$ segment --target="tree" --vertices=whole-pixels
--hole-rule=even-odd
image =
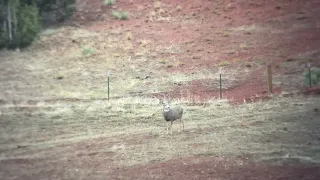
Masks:
[[[55,22],[60,22],[70,17],[75,9],[75,0],[0,0],[0,49],[5,47],[8,48],[12,48],[25,47],[31,44],[37,36],[40,31],[41,25],[41,20],[44,21],[46,20],[45,16],[51,15],[56,18]]]
[[[75,9],[75,0],[36,0],[37,5],[39,9],[39,12],[42,17],[49,13],[53,13],[57,19],[55,19],[59,22],[63,21],[68,18],[71,17]]]
[[[36,4],[32,0],[30,3],[19,0],[2,0],[0,6],[1,9],[5,9],[7,11],[1,11],[0,18],[1,21],[0,26],[0,48],[6,47],[11,48],[24,47],[30,44],[35,39],[37,35],[40,30],[40,25],[38,11]]]

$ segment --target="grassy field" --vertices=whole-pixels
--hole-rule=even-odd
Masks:
[[[275,97],[268,101],[244,104],[239,106],[230,106],[227,101],[213,101],[199,105],[186,102],[175,102],[183,105],[185,109],[184,119],[186,128],[184,132],[178,133],[178,123],[174,123],[174,132],[172,136],[166,134],[165,123],[161,115],[161,107],[156,99],[126,98],[109,101],[75,102],[39,103],[29,106],[12,107],[8,105],[1,107],[1,165],[3,169],[2,173],[8,177],[9,171],[21,176],[24,172],[19,172],[19,165],[14,168],[4,165],[17,160],[30,161],[34,160],[61,163],[66,159],[76,158],[84,163],[89,160],[85,156],[90,156],[94,159],[105,153],[112,161],[106,163],[112,167],[121,167],[196,155],[224,157],[248,157],[252,160],[259,162],[297,164],[320,164],[319,120],[320,114],[316,111],[320,104],[320,97],[307,97],[297,96],[292,98]],[[56,166],[36,168],[31,170],[36,174],[42,170],[58,171]],[[83,173],[88,172],[87,166],[83,165],[78,167]]]

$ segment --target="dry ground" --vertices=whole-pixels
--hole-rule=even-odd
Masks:
[[[313,68],[320,66],[320,33],[319,29],[320,3],[316,0],[301,1],[297,0],[274,0],[270,1],[250,0],[241,1],[225,0],[210,1],[206,0],[184,0],[148,1],[144,0],[124,1],[119,0],[115,5],[107,7],[99,0],[79,0],[74,18],[65,26],[44,30],[38,40],[29,48],[19,51],[0,51],[0,179],[318,179],[320,170],[320,100],[319,96],[286,95],[293,93],[299,94],[304,89],[303,74],[307,62],[311,61]],[[178,125],[174,124],[174,136],[165,135],[165,125],[157,99],[152,97],[161,94],[167,94],[176,98],[174,103],[184,105],[186,132],[178,133]],[[265,76],[265,68],[268,63],[272,63],[275,96],[267,96]],[[118,8],[129,12],[129,19],[125,21],[116,20],[109,14]],[[111,102],[106,101],[106,72],[110,72]],[[223,100],[217,100],[219,72],[223,76]],[[239,105],[231,105],[235,102],[243,102]],[[255,99],[259,100],[253,103],[246,103]]]
[[[165,124],[161,117],[157,100],[136,98],[120,99],[107,103],[103,101],[58,103],[38,103],[31,107],[14,108],[8,105],[1,107],[1,157],[0,166],[2,179],[151,179],[196,179],[200,178],[223,179],[272,179],[276,178],[295,179],[316,179],[320,171],[320,131],[319,114],[320,101],[319,97],[306,97],[298,96],[293,98],[275,97],[272,100],[234,106],[225,101],[214,101],[200,105],[183,102],[176,102],[183,105],[185,109],[184,117],[186,128],[184,132],[178,133],[178,123],[174,127],[174,132],[172,136],[166,134]]]

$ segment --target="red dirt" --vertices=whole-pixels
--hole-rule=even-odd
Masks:
[[[303,93],[306,95],[319,95],[320,93],[320,88],[314,87],[310,88],[307,88]]]
[[[44,159],[38,158],[23,158],[0,160],[0,175],[5,179],[58,179],[148,179],[199,179],[248,180],[252,179],[259,180],[317,180],[320,176],[320,165],[297,165],[257,163],[253,162],[247,157],[223,157],[201,156],[193,156],[173,159],[162,162],[155,161],[145,164],[126,167],[120,167],[114,166],[115,159],[114,156],[118,153],[107,151],[101,151],[101,147],[109,148],[118,143],[125,144],[129,144],[133,143],[138,144],[153,136],[142,135],[129,136],[125,136],[119,139],[112,139],[98,138],[93,141],[83,141],[66,145],[60,145],[55,147],[38,150],[33,153],[47,154],[48,158]],[[202,144],[194,144],[195,149]]]
[[[103,6],[101,1],[81,0],[78,5],[85,4],[83,10],[76,12],[74,19],[83,24],[87,24],[90,30],[112,29],[120,26],[129,30],[133,35],[135,43],[138,47],[137,39],[150,39],[154,42],[153,47],[159,45],[176,44],[182,47],[185,52],[173,54],[167,53],[158,54],[157,58],[174,58],[184,63],[177,67],[166,69],[170,72],[182,72],[189,73],[196,72],[200,67],[216,70],[220,61],[228,61],[232,65],[226,69],[231,69],[237,66],[238,62],[233,61],[238,60],[242,62],[251,62],[262,61],[262,65],[246,68],[253,72],[240,81],[238,85],[223,91],[223,96],[236,102],[243,102],[243,99],[248,99],[257,95],[265,99],[267,88],[264,72],[265,64],[269,63],[273,64],[273,70],[274,75],[281,75],[285,70],[275,67],[280,65],[288,59],[309,51],[320,50],[320,31],[318,18],[320,14],[320,2],[316,0],[301,1],[297,0],[273,0],[269,2],[253,0],[242,1],[224,0],[213,1],[205,0],[196,1],[188,0],[161,1],[161,7],[157,10],[156,5],[152,2],[144,0],[124,1],[117,1],[116,5],[109,7]],[[178,87],[178,89],[187,89],[192,92],[192,96],[201,100],[206,100],[218,96],[218,90],[201,85],[201,80],[196,80],[191,87]],[[116,9],[123,9],[133,15],[126,21],[117,21],[110,16],[110,12]],[[151,11],[158,12],[159,9],[163,9],[162,16],[167,17],[172,17],[172,22],[162,21],[149,21]],[[229,31],[229,29],[251,25],[255,28],[264,28],[251,31]],[[194,23],[183,23],[185,16],[190,16]],[[280,93],[283,88],[275,85],[274,93]],[[302,23],[310,28],[294,28]],[[318,56],[314,58],[314,65],[319,65]],[[122,52],[132,54],[134,51]],[[241,44],[246,48],[240,48]],[[299,86],[294,84],[289,86]]]
[[[132,167],[123,169],[119,169],[114,172],[112,179],[205,179],[244,180],[248,180],[252,179],[259,180],[273,180],[277,179],[304,180],[316,180],[320,175],[320,167],[312,167],[277,165],[254,164],[244,159],[233,159],[209,157],[189,157],[187,158],[175,159],[162,163],[150,163],[146,165]]]

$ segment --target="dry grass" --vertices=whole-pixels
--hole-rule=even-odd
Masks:
[[[166,6],[168,5],[159,1],[155,1],[153,4],[152,10],[148,13],[147,20],[148,21],[153,22],[157,21],[164,22],[171,22],[176,21],[174,17],[172,17],[170,11],[169,13],[169,8]]]
[[[238,106],[230,106],[227,101],[210,101],[204,105],[196,106],[189,104],[187,100],[174,102],[182,105],[185,109],[184,117],[186,126],[186,133],[177,133],[178,125],[174,123],[174,136],[165,135],[165,123],[161,116],[161,108],[156,99],[144,98],[132,98],[128,97],[108,102],[100,101],[70,103],[62,102],[50,104],[44,102],[31,106],[25,106],[18,111],[8,107],[1,107],[2,115],[0,121],[8,126],[1,128],[1,151],[6,153],[1,159],[20,158],[48,158],[48,153],[45,149],[50,147],[53,153],[64,149],[77,142],[95,144],[99,147],[93,151],[114,152],[115,166],[120,166],[137,164],[199,154],[214,156],[237,156],[241,155],[254,156],[256,161],[284,161],[287,156],[306,163],[320,163],[320,157],[315,153],[320,147],[317,137],[319,137],[319,124],[317,120],[320,116],[312,110],[319,106],[320,99],[315,97],[309,98],[302,97],[286,98],[278,98],[265,102],[260,102]],[[109,140],[122,138],[122,142],[109,147]],[[104,138],[104,143],[99,145],[96,141],[97,138]],[[44,154],[32,154],[36,151],[42,152],[44,149]],[[62,157],[69,156],[69,154],[63,154]],[[29,148],[16,148],[20,146]],[[60,148],[63,143],[65,148]],[[144,142],[144,138],[149,139]],[[129,143],[133,141],[137,143]]]
[[[298,91],[302,88],[304,87],[304,72],[308,71],[306,66],[311,59],[311,64],[313,64],[312,59],[315,63],[315,60],[319,58],[319,51],[310,51],[302,54],[295,55],[291,57],[285,62],[284,62],[279,65],[281,69],[286,69],[286,73],[283,75],[278,75],[274,76],[274,83],[282,86],[283,90],[284,91],[291,92]],[[312,68],[316,68],[316,66],[312,66]]]
[[[259,30],[260,31],[264,29],[261,27],[256,26],[258,25],[244,25],[246,26],[241,26],[231,29],[232,31],[237,32],[241,32],[245,34],[250,34],[255,32]]]
[[[20,81],[12,89],[23,89],[25,90],[15,92],[16,100],[37,99],[77,98],[88,99],[105,98],[107,94],[106,79],[107,72],[111,73],[110,79],[111,97],[128,96],[126,95],[141,93],[139,94],[158,93],[171,89],[175,83],[189,85],[192,80],[210,79],[210,83],[205,85],[209,87],[216,88],[215,82],[217,82],[218,74],[205,69],[199,71],[192,74],[167,74],[164,70],[154,71],[152,70],[170,66],[174,68],[181,66],[185,63],[173,56],[171,59],[155,60],[148,60],[148,55],[154,57],[158,54],[165,53],[169,53],[174,54],[183,52],[182,47],[174,44],[154,46],[154,42],[147,39],[135,39],[141,43],[134,56],[123,53],[133,48],[133,37],[132,33],[120,28],[109,31],[93,32],[81,29],[67,28],[56,29],[54,34],[46,35],[41,36],[40,40],[36,43],[27,51],[18,53],[1,51],[1,57],[4,57],[2,62],[13,67],[21,73],[12,73],[10,69],[6,68],[1,71],[8,79],[14,76]],[[224,76],[224,88],[228,88],[232,86],[236,80],[235,75],[238,69],[230,69]],[[1,81],[2,85],[3,91],[11,91],[12,87],[5,81]],[[83,47],[90,47],[90,49],[94,49],[94,53],[83,55]],[[123,39],[123,43],[119,43],[118,38]],[[73,34],[69,37],[64,37],[69,34]],[[66,47],[69,51],[63,51]],[[11,77],[7,75],[11,73]],[[15,66],[17,64],[22,66]]]
[[[319,150],[319,113],[313,110],[319,107],[320,97],[308,97],[298,96],[290,98],[274,97],[269,101],[233,106],[226,101],[211,100],[202,104],[191,104],[193,97],[188,96],[174,102],[183,106],[185,110],[184,116],[186,132],[178,133],[178,124],[174,123],[174,136],[166,135],[165,123],[161,114],[161,107],[156,99],[145,97],[133,97],[137,94],[157,93],[169,90],[175,84],[190,85],[190,81],[208,79],[206,86],[216,88],[220,71],[201,69],[192,74],[168,73],[164,70],[153,71],[169,64],[173,66],[180,63],[179,59],[163,59],[151,61],[147,58],[153,53],[167,53],[174,54],[183,52],[182,47],[174,44],[166,46],[154,46],[152,41],[145,39],[137,39],[129,32],[121,28],[110,31],[92,32],[86,30],[67,28],[61,28],[52,33],[45,34],[30,48],[22,52],[1,51],[0,82],[1,92],[0,97],[5,103],[0,105],[0,149],[1,153],[0,160],[1,166],[11,160],[22,160],[39,161],[41,165],[28,167],[33,169],[28,173],[57,172],[59,167],[66,169],[65,162],[69,160],[77,165],[66,167],[71,169],[66,176],[75,177],[84,176],[94,170],[105,173],[111,167],[127,166],[194,155],[221,156],[246,156],[258,161],[276,162],[320,163]],[[222,69],[225,90],[236,85],[240,69],[229,69]],[[111,101],[93,100],[106,97],[106,72],[111,72],[111,97],[122,97]],[[130,55],[124,53],[132,47],[133,38],[137,42],[141,42],[136,54]],[[94,55],[86,57],[81,52],[83,46],[95,48]],[[63,98],[78,98],[82,101],[59,100]],[[241,69],[243,77],[248,73],[249,69]],[[21,168],[17,167],[12,174],[19,174]],[[97,161],[103,165],[89,164]],[[33,103],[27,103],[30,99],[37,100]],[[127,42],[119,44],[119,39]],[[247,28],[252,32],[256,28]],[[50,102],[43,99],[56,100]]]

